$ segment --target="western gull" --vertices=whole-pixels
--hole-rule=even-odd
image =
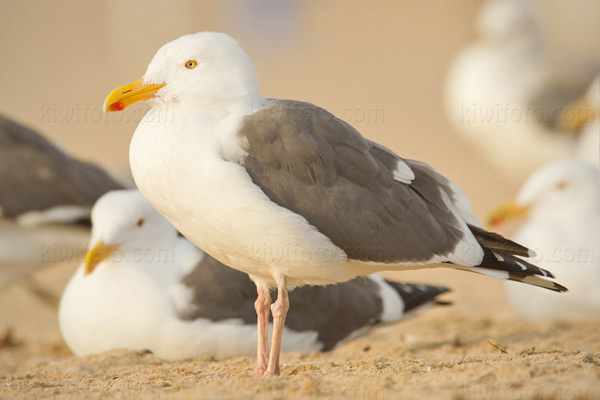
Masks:
[[[80,252],[84,254],[89,230],[89,218],[91,207],[103,193],[123,187],[108,174],[95,165],[76,160],[34,131],[0,115],[0,288],[42,266],[71,259]]]
[[[64,290],[59,309],[59,323],[65,342],[78,357],[114,349],[149,350],[161,358],[175,360],[214,355],[216,359],[251,354],[255,351],[257,337],[254,304],[257,295],[256,288],[247,275],[223,265],[177,234],[176,230],[157,212],[137,190],[109,192],[99,199],[92,212],[92,237],[85,263],[81,264]],[[434,303],[437,296],[449,290],[442,287],[387,282],[377,275],[366,277],[367,285],[357,279],[336,285],[304,287],[290,293],[290,300],[294,305],[286,319],[282,351],[330,351],[339,344],[365,333],[376,324],[396,322],[404,318],[406,313]]]
[[[515,239],[535,250],[539,261],[550,268],[559,280],[569,287],[569,292],[560,295],[533,287],[506,283],[506,292],[516,312],[525,319],[532,322],[552,320],[570,321],[600,319],[600,293],[598,289],[600,282],[600,172],[592,165],[576,159],[566,159],[549,164],[539,169],[531,175],[521,189],[515,201],[502,205],[491,214],[490,221],[497,225],[509,218],[525,214],[526,218],[515,235]]]
[[[304,285],[323,285],[345,281],[382,270],[400,270],[443,266],[481,273],[498,278],[516,280],[558,291],[567,289],[545,278],[553,275],[517,257],[532,255],[526,248],[483,229],[470,209],[470,201],[459,188],[425,163],[401,158],[388,149],[364,138],[351,126],[323,109],[305,102],[260,98],[253,63],[234,39],[222,33],[202,32],[183,36],[163,46],[151,61],[143,78],[114,90],[105,100],[105,111],[119,111],[138,101],[147,100],[152,106],[136,129],[130,148],[130,162],[135,182],[142,193],[184,236],[219,261],[248,274],[257,286],[258,344],[256,374],[279,374],[279,356],[284,323],[289,306],[288,289]],[[273,340],[269,354],[267,336],[269,308],[274,318]],[[277,301],[272,304],[268,289],[277,287]]]
[[[486,158],[494,169],[507,181],[520,184],[537,168],[551,161],[573,156],[576,148],[577,134],[572,129],[577,118],[569,107],[571,102],[582,95],[600,68],[600,57],[591,48],[587,55],[560,53],[552,35],[548,31],[553,26],[548,26],[547,4],[521,0],[488,0],[483,2],[476,19],[476,39],[459,50],[449,68],[446,79],[444,98],[446,114],[454,130]],[[590,27],[588,32],[597,31],[596,27]],[[576,7],[568,3],[564,7]],[[587,5],[579,4],[583,9]]]

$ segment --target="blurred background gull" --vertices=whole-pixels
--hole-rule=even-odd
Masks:
[[[577,159],[566,159],[547,164],[534,172],[519,191],[516,201],[500,206],[492,217],[493,223],[498,224],[514,216],[525,215],[525,219],[513,238],[537,252],[535,259],[537,263],[547,266],[569,290],[564,296],[554,296],[510,282],[505,283],[508,297],[515,311],[524,319],[531,322],[546,321],[565,321],[600,320],[600,242],[600,172],[596,166]]]
[[[86,247],[87,235],[90,225],[90,213],[92,205],[103,193],[123,187],[104,171],[94,165],[76,160],[32,130],[0,116],[0,289],[45,265],[51,265],[83,254]],[[33,279],[23,279],[24,283],[37,294],[47,297],[42,286],[38,286]]]
[[[159,46],[184,34],[207,30],[222,31],[238,39],[256,65],[262,96],[303,100],[320,105],[354,126],[365,136],[388,147],[404,157],[426,161],[456,183],[471,197],[475,214],[481,218],[499,200],[512,197],[532,169],[545,162],[575,151],[576,135],[558,132],[575,130],[546,119],[535,127],[518,123],[492,128],[490,124],[460,124],[461,104],[494,104],[509,101],[515,107],[525,107],[532,102],[560,108],[581,98],[595,76],[600,49],[600,3],[589,0],[504,0],[505,5],[479,0],[412,2],[391,0],[366,4],[359,0],[310,2],[306,1],[203,1],[177,0],[167,3],[151,0],[84,2],[34,0],[26,2],[4,1],[0,15],[0,88],[0,114],[34,130],[74,159],[93,163],[127,186],[131,184],[128,161],[129,140],[146,109],[141,104],[122,113],[102,114],[102,102],[108,91],[120,83],[138,79]],[[417,272],[387,275],[403,281],[415,280],[453,288],[454,314],[472,317],[478,313],[511,315],[500,283],[476,276],[465,277],[453,271]],[[61,342],[54,308],[45,307],[19,284],[0,289],[0,330],[13,326],[23,340],[51,343]],[[81,261],[81,256],[74,256],[51,267],[37,270],[33,276],[54,294],[59,294]],[[482,35],[531,36],[505,48],[502,40],[482,41]],[[463,52],[488,54],[493,63],[476,59],[472,67]],[[503,159],[504,145],[519,155]],[[542,130],[547,136],[534,135],[534,140],[517,139]],[[50,247],[59,240],[52,235],[43,242]],[[23,187],[37,185],[33,179],[23,179]],[[460,60],[467,72],[462,76],[457,66]],[[6,182],[0,181],[0,191],[7,191]],[[576,127],[582,131],[594,121]],[[9,175],[11,166],[0,164]],[[560,82],[556,91],[553,82]]]
[[[445,91],[445,106],[447,115],[455,130],[476,149],[482,153],[499,174],[511,182],[520,183],[537,167],[556,159],[573,155],[576,151],[580,125],[588,116],[589,110],[579,108],[575,100],[583,96],[598,72],[600,58],[600,3],[586,0],[563,1],[559,0],[486,0],[480,5],[474,25],[475,38],[457,53],[448,73]]]

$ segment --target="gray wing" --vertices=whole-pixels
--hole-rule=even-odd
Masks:
[[[434,170],[422,163],[409,163],[415,177],[409,185],[394,179],[394,172],[404,160],[385,148],[367,140],[348,124],[326,111],[311,104],[293,101],[276,100],[246,118],[238,133],[249,154],[242,163],[253,180],[273,202],[303,216],[321,232],[327,236],[352,259],[389,263],[426,261],[437,255],[448,255],[466,235],[463,221],[458,221],[444,199],[447,192],[440,185]]]
[[[470,202],[461,190],[425,163],[402,159],[384,147],[366,140],[352,127],[326,111],[311,104],[292,101],[276,100],[246,118],[239,130],[238,135],[248,154],[241,162],[254,182],[273,202],[302,216],[335,244],[344,250],[350,259],[387,263],[427,263],[436,255],[453,261],[447,265],[504,279],[515,280],[560,292],[567,290],[563,286],[536,276],[553,278],[552,274],[517,257],[530,255],[529,250],[499,235],[483,230],[470,210]],[[411,179],[406,180],[407,172],[401,168],[410,169]]]
[[[109,191],[123,188],[106,173],[94,165],[79,161],[67,155],[37,133],[0,115],[0,206],[3,216],[14,217],[27,211],[44,210],[57,206],[72,205],[91,207],[100,196]]]

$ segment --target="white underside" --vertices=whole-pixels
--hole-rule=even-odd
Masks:
[[[48,225],[44,224],[25,228],[8,218],[0,218],[0,289],[12,282],[31,273],[40,267],[73,260],[78,258],[82,259],[85,253],[89,239],[89,230],[82,226],[55,224]]]
[[[28,211],[18,216],[16,220],[19,225],[29,228],[46,224],[58,223],[59,224],[67,224],[76,222],[90,217],[90,206],[66,205],[62,206],[56,206],[45,210],[37,211]]]

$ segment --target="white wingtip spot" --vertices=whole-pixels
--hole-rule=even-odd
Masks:
[[[408,285],[402,285],[402,288],[405,292],[410,293],[414,292],[414,290],[412,286]]]
[[[505,280],[509,279],[509,274],[507,271],[497,270],[490,270],[492,269],[473,267],[475,268],[469,269],[471,270],[478,273],[489,276],[499,279]]]
[[[533,249],[528,249],[527,252],[528,253],[528,257],[532,258],[537,257],[537,255],[536,251],[532,250]]]
[[[504,262],[504,258],[500,255],[494,252],[493,253],[493,254],[498,261],[500,262]]]
[[[518,261],[515,261],[516,264],[521,267],[522,270],[526,271],[528,269],[527,266],[526,266]]]
[[[398,181],[403,183],[410,184],[414,180],[415,176],[413,172],[409,166],[401,160],[398,159],[396,169],[393,170],[394,179]]]

